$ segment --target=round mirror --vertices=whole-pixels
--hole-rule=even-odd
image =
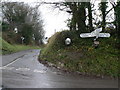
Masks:
[[[66,38],[65,40],[65,44],[68,45],[72,44],[71,43],[71,39],[70,38]]]
[[[18,33],[18,29],[16,28],[14,29],[15,33]]]

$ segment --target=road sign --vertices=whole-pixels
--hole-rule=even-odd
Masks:
[[[99,33],[99,36],[97,37],[110,37],[110,34],[108,33]]]
[[[21,37],[22,40],[24,40],[24,37]]]
[[[97,41],[98,36],[99,37],[110,37],[110,34],[108,33],[100,33],[102,30],[102,28],[99,28],[95,30],[90,33],[84,33],[80,34],[80,37],[85,38],[92,37],[96,37],[94,40],[94,47],[97,48],[99,44],[99,41]]]
[[[22,43],[23,45],[23,40],[26,38],[22,37],[21,36]]]
[[[99,37],[110,37],[110,34],[108,33],[100,33],[102,30],[102,28],[99,28],[95,30],[90,33],[84,33],[80,34],[80,37],[84,38],[91,37],[96,37],[96,39]]]
[[[99,28],[95,30],[90,33],[100,33],[102,30],[102,28]]]
[[[91,33],[84,33],[80,34],[80,37],[84,38],[89,37],[95,37],[95,34]]]

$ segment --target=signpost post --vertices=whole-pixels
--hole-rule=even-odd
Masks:
[[[24,37],[21,37],[22,43],[23,44]]]

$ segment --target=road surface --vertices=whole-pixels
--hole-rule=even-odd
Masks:
[[[2,58],[2,65],[0,68],[1,71],[2,69],[2,83],[3,87],[8,88],[118,88],[118,81],[113,79],[106,79],[94,78],[77,75],[73,75],[64,73],[56,69],[47,67],[40,63],[39,64],[38,57],[40,50],[25,50],[27,51],[23,51],[9,55],[4,55]]]

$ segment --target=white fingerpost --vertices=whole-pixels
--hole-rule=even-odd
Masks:
[[[110,34],[108,33],[99,33],[102,32],[102,28],[99,28],[95,30],[90,33],[84,33],[80,34],[81,39],[82,38],[95,37],[94,42],[95,47],[98,47],[99,43],[99,41],[97,41],[97,38],[102,37],[110,37]]]
[[[22,43],[23,44],[24,37],[21,37]]]
[[[96,37],[96,39],[99,37],[110,37],[110,34],[108,33],[100,33],[102,30],[102,28],[99,28],[95,30],[90,33],[84,33],[80,34],[81,39],[82,38],[95,37]]]

